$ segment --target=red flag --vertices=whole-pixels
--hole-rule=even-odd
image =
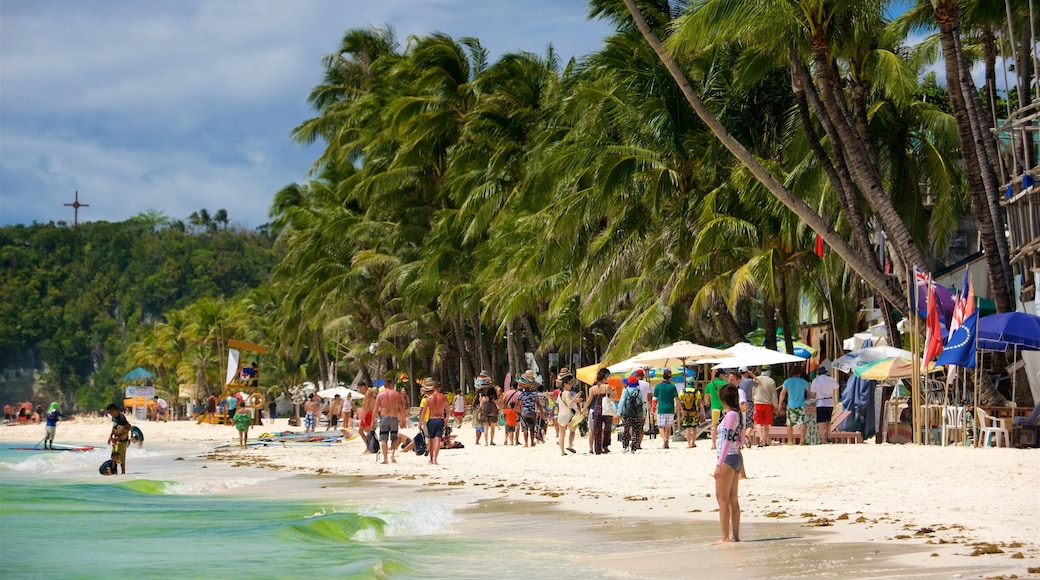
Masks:
[[[933,282],[929,282],[929,289],[927,305],[927,334],[922,363],[922,367],[925,367],[938,356],[942,349],[941,329]]]
[[[824,255],[824,244],[822,236],[820,234],[816,234],[815,247],[815,252],[818,257],[822,258]]]

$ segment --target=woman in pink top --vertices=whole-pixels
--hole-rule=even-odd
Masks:
[[[739,475],[743,469],[741,448],[744,444],[744,431],[743,420],[739,409],[739,399],[736,385],[725,385],[720,390],[719,395],[724,407],[723,412],[724,416],[717,429],[718,453],[714,474],[721,529],[721,537],[715,544],[739,541],[740,508],[738,496]]]

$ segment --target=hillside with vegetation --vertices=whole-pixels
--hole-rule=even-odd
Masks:
[[[69,407],[96,408],[121,397],[123,374],[127,373],[127,347],[143,328],[165,319],[167,313],[205,299],[224,300],[260,286],[268,277],[275,261],[271,237],[255,232],[228,228],[215,221],[172,222],[157,214],[143,214],[122,223],[90,222],[73,227],[60,223],[0,227],[0,345],[0,397],[6,402],[22,401],[33,396],[61,401]]]

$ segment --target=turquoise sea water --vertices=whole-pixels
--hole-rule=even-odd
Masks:
[[[949,577],[952,570],[925,571],[890,565],[885,559],[904,550],[867,545],[821,544],[796,525],[748,524],[743,528],[747,542],[726,548],[708,546],[717,533],[717,523],[678,520],[671,522],[611,518],[565,511],[547,504],[504,500],[478,501],[461,493],[399,487],[390,481],[294,474],[205,460],[212,444],[154,444],[130,449],[127,476],[100,476],[96,468],[109,456],[106,447],[87,452],[14,451],[0,445],[0,578],[130,578],[158,576],[173,578],[593,578],[604,577],[723,578],[826,577],[841,569],[841,576],[866,578]]]
[[[88,452],[13,451],[5,444],[0,451],[0,528],[2,532],[1,577],[13,578],[127,578],[161,573],[162,577],[301,578],[474,578],[535,576],[560,577],[559,559],[545,559],[542,554],[556,549],[552,535],[530,534],[516,522],[520,515],[461,515],[473,506],[434,492],[403,493],[349,478],[325,478],[238,467],[203,459],[208,447],[186,445],[154,446],[130,450],[127,476],[100,476],[96,469],[109,455],[105,447]],[[572,560],[568,575],[598,574],[605,570]],[[513,535],[523,538],[522,543],[506,541]]]

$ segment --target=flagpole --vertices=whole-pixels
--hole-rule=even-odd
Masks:
[[[919,416],[920,412],[919,405],[919,383],[916,372],[911,379],[911,402],[912,410],[911,415],[912,439],[913,443],[920,444],[920,435],[919,430],[920,420]],[[914,303],[910,310],[913,314],[912,329],[912,343],[913,347],[912,352],[915,360],[919,359],[918,348],[919,315],[917,307],[918,298],[917,293],[916,271],[914,271],[912,276],[907,277],[912,278],[914,286],[913,299]]]

